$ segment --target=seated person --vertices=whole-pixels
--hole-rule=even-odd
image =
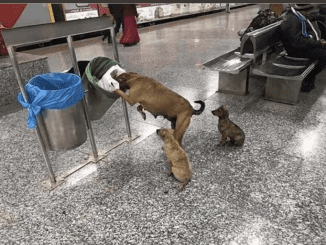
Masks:
[[[326,15],[326,4],[318,4],[317,6],[319,9],[319,14],[322,15]]]
[[[319,61],[315,67],[307,76],[303,81],[301,89],[302,92],[309,92],[316,86],[314,85],[316,75],[323,69],[326,64],[326,41],[320,38],[315,27],[313,27],[311,21],[319,20],[323,22],[325,21],[325,17],[318,15],[312,15],[311,13],[315,11],[313,5],[309,4],[294,4],[283,17],[283,21],[280,27],[280,37],[287,54],[292,57],[313,59],[314,60],[318,59]]]

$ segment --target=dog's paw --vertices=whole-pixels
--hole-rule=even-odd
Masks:
[[[235,146],[233,142],[231,141],[227,141],[225,144],[225,146],[232,147],[234,147]]]
[[[226,142],[221,142],[223,141],[219,142],[220,143],[216,146],[221,147],[225,146]]]
[[[182,185],[176,187],[177,192],[182,192],[185,188],[186,184],[182,183],[184,184],[180,184]]]

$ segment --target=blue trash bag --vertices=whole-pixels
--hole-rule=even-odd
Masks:
[[[81,78],[75,74],[63,73],[48,73],[39,75],[38,75],[29,80],[29,81],[25,86],[25,90],[27,94],[28,102],[26,103],[22,94],[23,93],[19,93],[18,98],[19,103],[24,107],[28,109],[28,127],[31,129],[35,128],[37,124],[37,118],[43,110],[50,109],[64,109],[72,106],[76,104],[83,99],[85,93]]]

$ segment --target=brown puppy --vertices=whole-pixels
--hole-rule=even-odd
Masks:
[[[229,119],[229,108],[226,106],[221,106],[215,110],[212,111],[212,114],[219,117],[218,129],[222,135],[222,137],[219,146],[223,146],[227,141],[228,136],[229,137],[231,142],[235,145],[238,146],[242,146],[244,142],[245,138],[245,135],[243,131],[235,124]]]
[[[192,172],[190,163],[187,156],[185,152],[182,148],[174,138],[173,133],[174,135],[174,129],[157,129],[157,134],[162,138],[165,143],[164,148],[168,161],[170,167],[168,173],[169,175],[173,174],[176,179],[183,184],[177,190],[181,191],[184,189],[190,180],[192,176]]]
[[[181,146],[183,136],[189,125],[192,115],[199,115],[205,110],[205,103],[202,101],[194,101],[202,105],[199,110],[194,110],[189,102],[183,97],[172,91],[153,79],[131,72],[122,74],[118,76],[116,70],[111,73],[111,77],[119,82],[120,88],[114,92],[123,98],[132,106],[137,103],[141,104],[136,108],[141,114],[144,120],[146,119],[146,115],[143,111],[144,108],[151,113],[155,118],[160,115],[172,122],[171,123],[172,129],[175,129],[174,136]],[[125,94],[127,89],[129,89],[129,95]]]

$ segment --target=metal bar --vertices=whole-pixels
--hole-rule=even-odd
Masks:
[[[72,42],[72,36],[70,35],[67,36],[67,41],[70,53],[71,60],[73,64],[73,66],[75,73],[76,74],[80,76],[81,76],[77,61],[75,52]]]
[[[117,45],[115,37],[115,33],[114,28],[110,28],[110,31],[113,49],[114,55],[116,61],[119,62],[119,57],[117,49]]]
[[[29,101],[28,100],[28,97],[24,88],[23,83],[23,82],[19,68],[19,66],[17,60],[15,56],[15,52],[12,46],[8,46],[8,51],[15,73],[16,76],[19,84],[20,89],[24,97],[25,102]],[[56,181],[50,162],[43,140],[41,136],[40,130],[39,130],[38,126],[36,126],[35,131],[38,141],[42,151],[43,157],[44,157],[47,169],[50,176],[50,180],[52,184],[56,183]]]
[[[83,99],[83,104],[85,117],[87,126],[90,139],[90,141],[93,153],[93,156],[96,161],[98,160],[98,153],[92,129],[91,124],[89,119],[88,110],[87,106],[86,101],[87,100]]]
[[[247,72],[246,77],[245,94],[248,94],[249,90],[249,82],[250,70],[250,66],[249,66],[246,68]]]
[[[91,145],[94,159],[97,160],[98,157],[98,153],[91,125],[89,118],[87,104],[84,98],[83,101],[84,113],[86,122]],[[81,76],[77,61],[75,51],[73,47],[71,35],[68,35],[67,38],[70,54],[74,69],[75,73]]]
[[[12,46],[9,46],[7,49],[13,66],[16,77],[18,81],[19,86],[25,101],[26,102],[28,101],[28,97],[24,88],[23,80],[21,76],[20,69],[19,71],[19,67],[15,54],[15,52]]]
[[[122,104],[125,120],[127,132],[129,140],[133,139],[132,138],[131,132],[129,119],[127,107],[126,102],[123,98],[122,100]],[[119,59],[117,48],[117,46],[115,36],[114,28],[110,28],[110,34],[112,42],[114,55],[115,59],[118,63],[120,62]]]
[[[47,169],[50,176],[50,180],[52,184],[55,184],[57,182],[55,178],[54,173],[50,164],[50,161],[47,153],[46,150],[41,134],[39,129],[37,125],[35,129],[35,130],[39,144],[40,144],[43,156],[45,160]]]
[[[127,132],[129,139],[131,139],[132,138],[130,126],[128,112],[126,104],[126,102],[123,98],[122,100],[122,104],[124,113],[126,126]]]
[[[70,21],[65,21],[32,26],[28,26],[9,29],[1,31],[5,42],[7,46],[27,46],[25,45],[40,43],[60,38],[65,38],[69,35],[73,36],[81,34],[90,33],[103,30],[107,30],[109,28],[113,28],[113,26],[109,16],[101,16],[103,17],[82,19]]]

